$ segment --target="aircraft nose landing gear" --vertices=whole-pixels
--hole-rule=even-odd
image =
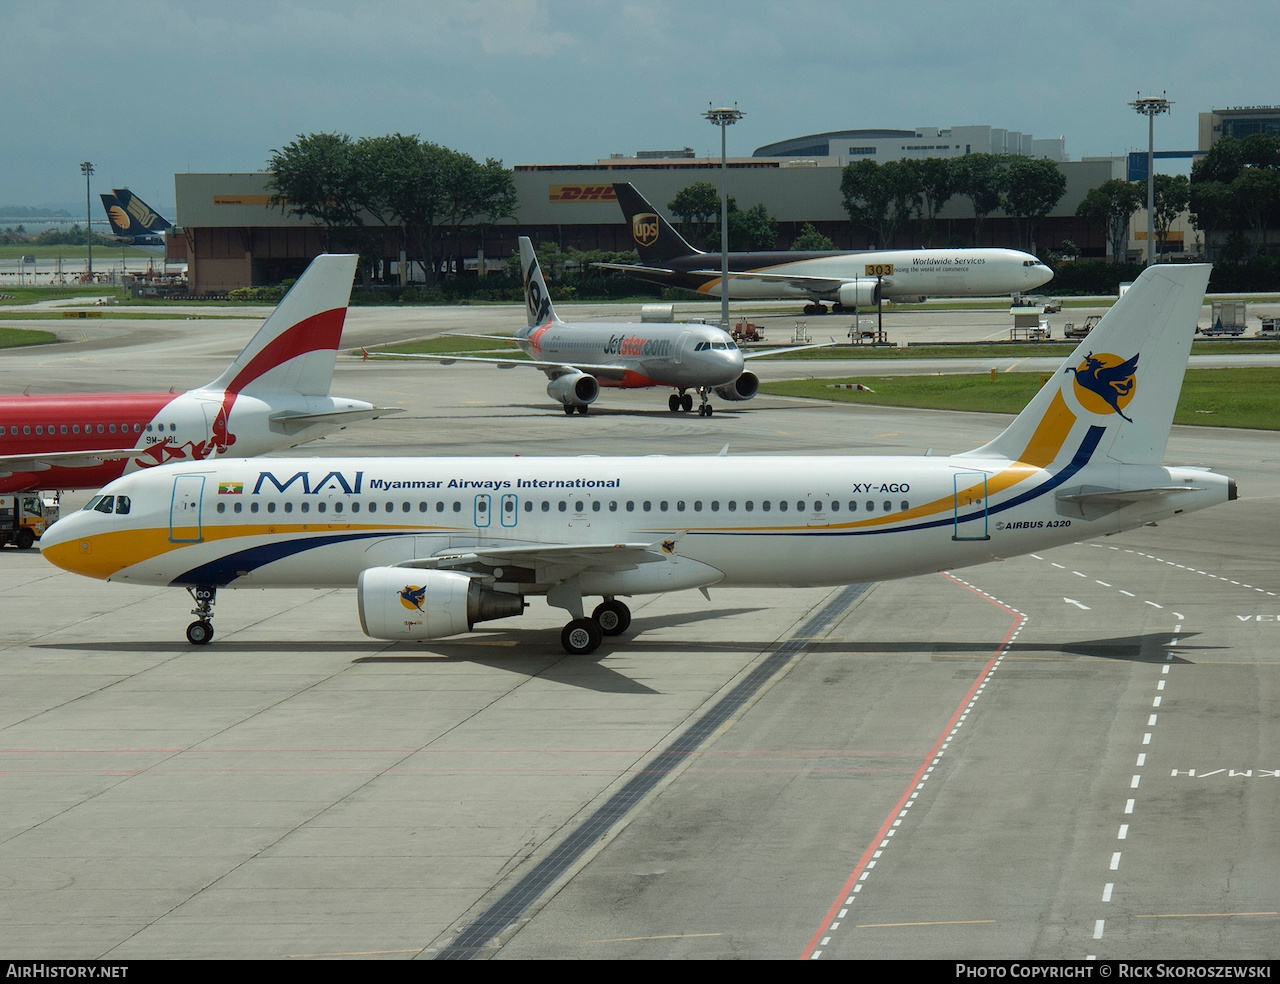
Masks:
[[[188,592],[196,603],[196,607],[190,613],[197,616],[197,621],[192,622],[186,629],[186,637],[192,645],[207,645],[213,638],[214,632],[211,622],[213,615],[212,609],[216,601],[216,587],[212,586],[187,587]]]

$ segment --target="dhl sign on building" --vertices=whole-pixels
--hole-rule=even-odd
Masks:
[[[553,203],[566,202],[616,202],[617,199],[612,184],[554,184],[548,186],[548,200]]]

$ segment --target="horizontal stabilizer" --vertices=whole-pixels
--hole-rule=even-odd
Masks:
[[[403,412],[403,408],[395,407],[373,407],[310,413],[303,412],[283,411],[273,415],[269,418],[272,428],[287,434],[296,434],[315,424],[324,424],[341,426],[367,419],[376,419],[382,416]]]

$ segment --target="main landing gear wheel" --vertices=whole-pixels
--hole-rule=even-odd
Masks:
[[[192,623],[186,628],[186,636],[189,642],[194,645],[201,645],[208,644],[212,639],[214,635],[214,630],[211,624],[207,621],[200,620]]]
[[[684,412],[688,412],[692,410],[693,403],[692,396],[686,393],[680,397],[680,409]]]
[[[674,413],[679,412],[681,405],[681,399],[679,395],[674,393],[669,396],[668,406],[669,404],[669,410]]]
[[[631,614],[628,607],[623,603],[617,600],[607,599],[595,608],[592,614],[592,618],[598,625],[604,636],[616,636],[623,633],[628,629],[631,622]]]
[[[571,416],[574,414],[574,407],[569,404],[565,404],[563,409],[566,415]]]
[[[563,628],[561,640],[564,650],[571,655],[586,655],[595,651],[602,642],[603,634],[600,625],[592,618],[573,619]]]
[[[585,404],[577,406],[577,413],[580,415],[587,415],[589,408],[589,406]]]

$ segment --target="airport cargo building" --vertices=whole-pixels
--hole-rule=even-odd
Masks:
[[[954,196],[940,211],[932,246],[973,245],[1053,250],[1069,239],[1088,255],[1105,256],[1104,233],[1074,215],[1087,191],[1123,173],[1123,157],[1066,161],[1061,139],[1042,141],[1025,134],[988,127],[956,127],[949,130],[848,130],[801,137],[760,148],[751,156],[728,161],[728,191],[743,211],[761,203],[778,222],[777,248],[785,250],[808,223],[842,249],[925,246],[919,223],[902,223],[893,244],[873,244],[865,230],[852,225],[841,201],[842,167],[870,147],[877,162],[909,156],[961,156],[966,152],[1005,152],[1011,147],[1055,160],[1067,179],[1066,194],[1037,230],[1037,243],[1019,242],[1018,222],[996,211],[981,223],[981,243],[974,243],[974,213],[968,197]],[[516,217],[467,226],[446,269],[464,270],[499,264],[515,252],[519,235],[585,250],[625,251],[634,248],[611,185],[628,180],[660,211],[689,184],[702,181],[719,184],[720,160],[695,157],[688,151],[639,152],[633,157],[615,156],[589,164],[517,165],[512,169],[518,202]],[[185,234],[191,293],[220,293],[242,286],[272,284],[300,274],[310,258],[327,249],[353,248],[351,242],[329,244],[324,229],[271,204],[269,173],[175,174],[177,221]],[[413,280],[413,264],[407,264],[400,229],[373,220],[365,228],[366,247],[382,258],[382,279],[399,283],[402,269]]]

